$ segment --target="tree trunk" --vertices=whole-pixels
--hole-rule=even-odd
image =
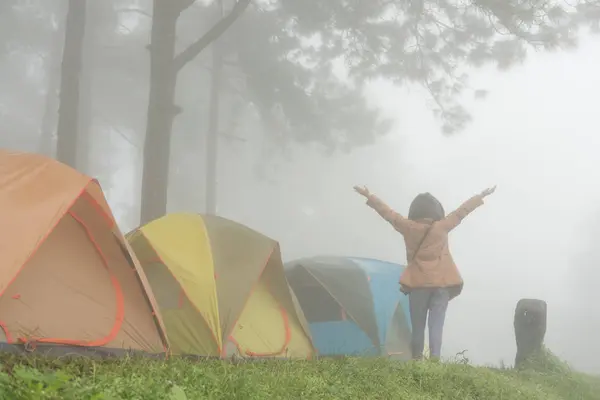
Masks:
[[[56,151],[56,135],[57,119],[60,72],[56,71],[58,68],[50,66],[48,76],[48,86],[45,101],[44,112],[42,120],[38,150],[38,153],[54,158]],[[49,63],[52,64],[57,60],[52,60],[56,56],[52,55],[50,57]]]
[[[209,215],[217,215],[217,195],[218,185],[217,181],[218,171],[218,145],[219,131],[220,109],[220,96],[222,68],[222,57],[219,40],[217,38],[212,45],[212,61],[210,102],[208,134],[206,140],[206,163],[205,194],[206,198],[205,203],[206,210],[204,211]],[[223,16],[223,1],[219,0],[221,19]]]
[[[64,24],[60,24],[54,39],[51,51],[46,61],[47,87],[44,110],[40,132],[38,151],[41,154],[54,158],[56,151],[56,135],[58,111],[58,101],[61,69],[61,65],[60,61],[63,50],[65,30]],[[61,7],[56,13],[61,17],[65,7]]]
[[[76,168],[81,172],[89,175],[91,174],[90,151],[92,120],[92,84],[93,86],[91,66],[92,61],[85,57],[81,79],[80,102],[79,106],[78,129]]]
[[[175,114],[174,100],[176,84],[176,73],[173,62],[175,54],[176,24],[179,14],[173,3],[162,0],[153,0],[153,17],[151,33],[150,54],[150,85],[144,153],[143,171],[142,176],[140,224],[145,224],[166,214],[167,206],[168,185],[172,126]]]
[[[215,24],[208,32],[175,57],[176,24],[180,13],[192,4],[193,0],[170,1],[154,0],[150,50],[150,88],[145,142],[144,143],[144,164],[142,178],[140,224],[145,224],[166,214],[167,208],[171,138],[173,121],[178,112],[174,103],[175,92],[178,72],[232,25],[248,6],[251,0],[239,0],[228,15]]]
[[[98,23],[93,19],[94,3],[86,11],[89,21],[86,26],[86,33],[83,46],[82,57],[80,85],[80,91],[78,122],[77,160],[76,165],[78,170],[86,174],[91,175],[91,151],[90,147],[93,122],[92,108],[93,100],[93,70],[96,38],[98,34]]]
[[[79,89],[85,28],[85,21],[87,0],[69,0],[69,6],[66,19],[65,38],[61,70],[61,78],[58,115],[56,156],[58,160],[74,168],[77,164],[78,134],[79,124],[78,120],[79,108]]]

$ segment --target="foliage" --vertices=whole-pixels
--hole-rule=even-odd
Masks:
[[[364,83],[383,77],[399,84],[421,84],[434,98],[434,112],[442,119],[445,132],[452,133],[464,128],[470,117],[459,101],[467,89],[469,68],[494,63],[504,69],[524,59],[528,48],[553,49],[574,46],[580,27],[599,28],[600,6],[597,0],[540,0],[506,1],[476,0],[472,1],[392,0],[325,2],[321,0],[256,0],[254,4],[223,38],[230,58],[228,89],[238,97],[237,103],[253,105],[273,140],[323,143],[330,148],[349,148],[370,143],[380,134],[387,132],[390,126],[361,96]],[[147,44],[152,2],[146,1],[114,0],[90,3],[90,22],[97,44],[94,48],[94,123],[104,129],[113,124],[117,130],[135,130],[141,135],[137,138],[127,136],[126,140],[140,143],[143,130],[144,101],[146,97]],[[32,79],[23,65],[44,61],[52,47],[52,33],[65,17],[56,13],[58,0],[8,0],[0,5],[0,57],[12,54],[14,69],[4,81],[4,93],[11,93],[10,100],[0,98],[1,105],[10,109],[3,114],[3,122],[23,132],[33,132],[40,113],[32,115],[31,104],[39,104],[48,76]],[[214,10],[209,1],[198,2],[184,12],[178,34],[184,44],[199,34],[198,27],[212,26]],[[199,89],[182,104],[187,112],[196,113],[205,97],[198,75],[207,71],[196,67],[194,81]],[[350,80],[340,79],[338,67],[346,65]],[[124,24],[125,19],[138,18],[138,25]],[[184,126],[183,131],[203,131],[194,126]],[[126,82],[117,88],[112,82]],[[231,115],[246,115],[232,110]]]
[[[126,359],[97,362],[88,359],[60,360],[25,358],[3,355],[1,360],[2,368],[0,375],[0,397],[17,400],[50,399],[156,399],[175,400],[198,399],[291,399],[362,399],[366,398],[423,400],[432,399],[458,400],[481,399],[526,400],[530,399],[549,400],[567,399],[572,400],[589,400],[600,399],[600,380],[567,371],[559,371],[555,369],[514,371],[469,366],[464,364],[416,363],[397,363],[382,359],[324,359],[312,361],[262,361],[243,363],[223,361],[209,361],[195,362],[178,359],[166,361],[142,359]]]
[[[600,397],[600,380],[596,377],[588,376],[572,370],[568,364],[561,360],[548,349],[544,349],[544,351],[535,355],[526,361],[519,369],[522,377],[530,381],[537,381],[551,388],[560,390],[564,393],[573,393],[572,398],[587,399],[592,399]]]
[[[541,352],[535,353],[521,365],[518,369],[525,370],[556,373],[565,375],[570,373],[572,371],[568,364],[561,360],[559,358],[546,348],[544,348]]]
[[[229,86],[248,104],[252,104],[260,117],[266,131],[272,134],[272,139],[283,144],[288,140],[304,143],[317,142],[329,148],[349,148],[372,143],[375,138],[389,130],[389,121],[382,118],[377,110],[369,107],[362,93],[362,88],[349,85],[335,74],[335,59],[324,60],[320,65],[312,65],[311,60],[303,56],[304,37],[286,34],[286,21],[282,19],[276,10],[266,10],[254,8],[248,11],[224,38],[225,48],[233,58],[243,80],[233,79]]]
[[[365,82],[377,78],[385,78],[398,84],[417,83],[425,87],[435,102],[434,113],[442,119],[444,133],[454,133],[464,128],[470,117],[458,100],[468,86],[468,68],[494,63],[503,70],[525,59],[528,48],[551,50],[574,47],[580,27],[596,28],[600,19],[600,3],[596,0],[563,1],[559,0],[510,0],[506,1],[484,0],[376,0],[372,1],[348,0],[335,2],[318,0],[280,0],[269,3],[279,19],[279,40],[288,41],[295,37],[310,38],[319,43],[312,46],[297,46],[293,55],[307,59],[319,71],[330,69],[331,60],[343,59],[353,83],[359,87]]]

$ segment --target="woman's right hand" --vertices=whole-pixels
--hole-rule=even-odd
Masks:
[[[366,186],[362,187],[358,186],[354,186],[354,190],[359,194],[369,199],[370,193],[367,187]]]
[[[496,189],[496,186],[493,186],[493,187],[486,189],[480,193],[480,195],[483,199],[484,198],[494,193]]]

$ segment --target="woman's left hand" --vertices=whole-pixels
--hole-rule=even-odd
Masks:
[[[367,187],[366,186],[362,187],[358,186],[354,186],[354,190],[361,195],[367,198],[370,196],[370,193]]]
[[[494,193],[496,189],[496,186],[493,186],[493,187],[483,190],[480,195],[483,199],[484,198]]]

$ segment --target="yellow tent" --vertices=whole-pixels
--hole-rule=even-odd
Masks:
[[[139,259],[150,283],[163,317],[173,353],[224,357],[236,354],[242,356],[308,358],[314,353],[311,337],[303,314],[287,283],[277,242],[242,225],[220,217],[178,213],[171,214],[151,222],[126,236]]]

